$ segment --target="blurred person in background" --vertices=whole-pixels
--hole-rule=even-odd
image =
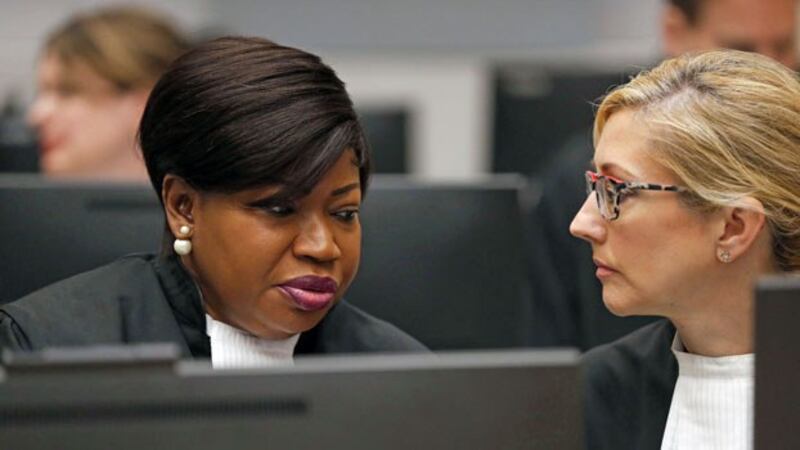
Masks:
[[[700,51],[718,48],[727,48],[764,54],[793,69],[797,69],[796,20],[797,0],[669,0],[663,12],[661,27],[664,53],[669,56],[675,56],[688,52]]]
[[[587,131],[575,136],[558,152],[556,157],[540,174],[542,191],[539,203],[528,219],[532,237],[530,251],[532,272],[531,281],[537,294],[534,327],[538,345],[574,345],[584,349],[613,340],[653,320],[646,317],[619,318],[607,311],[601,300],[601,286],[597,279],[588,248],[569,234],[568,229],[573,216],[585,199],[581,175],[588,167],[593,150],[588,125]],[[727,48],[763,53],[791,68],[797,68],[796,30],[797,26],[796,14],[798,2],[794,0],[668,0],[664,6],[660,24],[663,49],[666,56],[673,57],[685,52]]]
[[[661,27],[664,53],[669,56],[675,56],[688,52],[702,51],[717,48],[727,48],[763,54],[793,69],[797,69],[796,20],[797,0],[669,0],[663,12]]]
[[[613,342],[594,348],[584,356],[588,448],[622,450],[750,449],[753,445],[754,289],[759,276],[800,273],[800,79],[795,72],[762,55],[725,49],[668,60],[609,93],[601,103],[595,120],[593,169],[583,176],[588,194],[569,228],[572,235],[589,242],[597,277],[602,281],[602,301],[609,310],[620,316],[650,315],[664,318]]]
[[[136,133],[148,95],[156,81],[174,59],[188,48],[187,40],[169,21],[153,12],[134,7],[112,7],[74,16],[48,36],[39,60],[37,74],[37,94],[28,114],[28,122],[36,131],[40,146],[40,169],[46,176],[123,181],[147,181],[147,175],[136,139]]]

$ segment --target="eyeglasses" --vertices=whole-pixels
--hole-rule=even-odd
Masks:
[[[622,196],[631,194],[635,191],[640,190],[667,191],[676,192],[684,192],[688,190],[687,188],[674,185],[662,185],[649,183],[633,182],[624,181],[617,178],[606,175],[601,175],[591,171],[586,171],[585,175],[587,196],[596,191],[596,199],[601,216],[605,219],[611,221],[619,218],[620,212],[620,201]]]

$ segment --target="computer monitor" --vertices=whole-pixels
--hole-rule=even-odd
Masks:
[[[26,124],[24,113],[15,103],[7,100],[6,104],[0,107],[0,172],[23,173],[34,173],[39,171],[39,150],[33,130]]]
[[[595,67],[591,65],[557,65],[504,62],[494,67],[493,116],[492,167],[495,172],[519,172],[527,174],[541,173],[570,139],[580,135],[591,136],[595,109],[592,105],[614,86],[627,83],[631,76],[630,69]],[[587,161],[592,155],[591,144],[587,148]]]
[[[794,449],[800,448],[800,436],[797,432],[797,424],[800,417],[800,384],[797,379],[800,372],[800,292],[800,276],[771,277],[760,280],[756,290],[755,321],[755,399],[754,424],[755,450]]]
[[[358,108],[358,114],[372,152],[371,162],[374,173],[384,173],[399,174],[409,172],[407,167],[409,133],[410,111],[404,108]]]
[[[577,353],[521,351],[429,355],[361,356],[357,357],[298,359],[294,368],[212,371],[208,366],[181,362],[174,371],[117,369],[64,370],[8,376],[0,385],[0,441],[5,449],[109,450],[158,449],[184,450],[253,449],[332,450],[485,449],[583,449],[583,423]]]
[[[371,313],[397,325],[433,349],[464,349],[521,347],[529,345],[532,306],[525,265],[522,223],[519,194],[525,182],[518,176],[498,175],[472,182],[445,183],[420,181],[407,177],[378,177],[368,190],[360,212],[363,228],[362,258],[359,273],[346,296],[351,302]]]
[[[523,230],[518,194],[524,182],[520,177],[496,175],[481,181],[457,183],[431,183],[404,176],[375,176],[362,208],[363,241],[361,266],[355,281],[345,298],[367,311],[400,327],[433,349],[507,348],[527,346],[531,329],[531,304],[523,252]],[[0,303],[10,301],[53,282],[109,262],[128,253],[158,251],[163,231],[163,214],[157,198],[149,186],[52,182],[37,177],[0,177],[0,233]]]
[[[129,253],[158,251],[163,231],[163,214],[156,195],[148,185],[106,184],[50,181],[34,175],[1,175],[0,180],[0,293],[0,304],[16,299],[48,284],[107,263]]]

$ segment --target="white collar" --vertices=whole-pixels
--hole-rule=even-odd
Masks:
[[[223,322],[217,321],[206,313],[206,332],[210,339],[211,347],[211,359],[213,368],[230,368],[263,367],[286,365],[292,365],[294,350],[299,338],[300,334],[296,334],[286,339],[278,340],[271,340],[260,338]]]
[[[753,378],[754,354],[717,357],[710,357],[687,353],[677,333],[671,347],[678,362],[679,372],[672,398],[661,446],[662,450],[680,450],[709,449],[744,450],[753,449]]]
[[[671,349],[678,362],[680,376],[701,377],[710,378],[720,377],[727,378],[744,377],[752,377],[754,360],[754,353],[736,355],[713,357],[700,355],[687,352],[678,332],[676,332]]]

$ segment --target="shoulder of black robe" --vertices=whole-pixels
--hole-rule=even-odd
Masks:
[[[37,291],[0,308],[0,347],[15,350],[35,350],[51,347],[157,342],[171,342],[178,345],[184,357],[210,358],[210,342],[206,334],[205,317],[198,289],[176,257],[163,258],[150,255],[131,255],[99,268],[64,280]],[[317,326],[301,335],[296,353],[427,352],[423,345],[392,325],[373,317],[342,300]]]
[[[0,311],[0,349],[5,349],[13,351],[28,351],[32,349],[30,341],[25,333],[14,320],[12,316],[10,316],[4,311]]]
[[[318,325],[300,336],[295,353],[299,355],[304,354],[335,354],[373,352],[430,352],[424,345],[393,325],[370,315],[345,301],[341,300],[338,304],[333,307]]]
[[[18,350],[37,350],[47,347],[64,347],[109,344],[171,342],[177,344],[184,355],[189,355],[189,349],[156,273],[157,257],[150,255],[131,255],[104,266],[66,279],[34,292],[0,308],[0,347]]]
[[[585,393],[586,440],[588,449],[639,450],[660,449],[678,371],[677,363],[670,349],[676,328],[667,320],[661,320],[644,327],[614,342],[594,348],[583,356],[582,363],[584,371]]]

